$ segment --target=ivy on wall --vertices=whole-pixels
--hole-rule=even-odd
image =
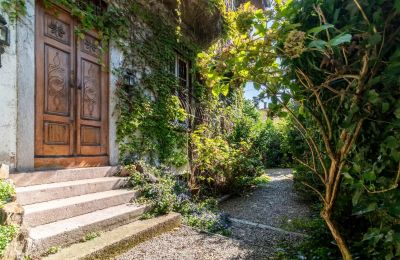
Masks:
[[[136,28],[134,33],[130,34],[125,40],[122,48],[125,59],[123,69],[118,72],[121,79],[128,69],[135,79],[134,84],[127,84],[123,81],[119,82],[117,91],[118,101],[116,113],[118,113],[117,140],[120,146],[121,158],[124,163],[145,159],[153,163],[158,162],[179,167],[187,163],[188,137],[184,123],[188,118],[188,112],[183,107],[177,95],[180,90],[175,75],[170,69],[174,70],[175,60],[177,54],[192,62],[196,56],[198,48],[194,43],[184,38],[171,24],[167,24],[163,18],[151,10],[138,3],[130,3],[129,7],[122,8],[123,16],[130,17],[130,28]]]

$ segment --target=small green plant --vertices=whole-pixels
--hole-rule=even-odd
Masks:
[[[98,232],[93,232],[86,234],[81,240],[81,242],[84,242],[92,240],[100,236],[101,234]]]
[[[270,177],[268,175],[264,174],[260,176],[259,176],[255,178],[254,177],[253,184],[256,185],[266,184],[270,181]]]
[[[15,190],[14,186],[10,183],[5,181],[0,181],[0,204],[3,204],[9,202],[13,195],[15,195]]]
[[[14,238],[18,231],[18,227],[12,225],[8,226],[4,225],[1,225],[0,228],[0,257],[3,256],[4,253],[7,246],[13,239]]]
[[[59,246],[53,246],[49,248],[43,255],[43,256],[47,256],[58,253],[61,249],[61,247]]]

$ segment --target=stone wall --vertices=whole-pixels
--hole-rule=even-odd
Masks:
[[[8,25],[10,29],[10,33],[11,43],[9,47],[5,47],[5,53],[1,55],[2,66],[0,69],[0,164],[6,164],[10,165],[12,169],[15,168],[16,162],[16,143],[17,135],[16,137],[17,129],[17,81],[16,72],[17,68],[16,49],[16,29],[15,24],[10,24],[10,21]],[[3,15],[7,21],[8,21],[8,16]]]

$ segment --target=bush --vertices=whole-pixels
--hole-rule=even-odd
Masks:
[[[224,215],[219,213],[217,209],[217,203],[215,199],[211,198],[206,198],[201,200],[192,196],[187,186],[187,181],[181,177],[175,176],[164,167],[153,167],[139,161],[141,171],[138,171],[134,165],[126,166],[126,170],[130,173],[130,183],[142,193],[142,197],[137,201],[151,206],[151,210],[143,216],[148,218],[169,213],[169,212],[174,211],[182,214],[184,223],[190,226],[206,231],[226,235],[230,234],[228,218]]]
[[[264,170],[259,155],[254,151],[251,142],[242,141],[231,144],[220,135],[211,133],[205,126],[201,127],[192,134],[192,141],[195,147],[194,151],[196,155],[193,162],[196,173],[196,183],[203,194],[210,192],[214,195],[228,193],[239,193],[243,191],[251,185],[253,179],[262,175]]]
[[[272,120],[267,120],[263,125],[261,130],[255,138],[254,143],[256,149],[261,155],[264,166],[268,168],[281,166],[285,163],[286,156],[282,150],[281,144],[283,139],[283,137],[279,131],[276,128]]]

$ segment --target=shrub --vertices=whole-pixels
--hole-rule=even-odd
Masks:
[[[212,194],[235,193],[239,193],[243,191],[251,185],[253,179],[262,175],[264,169],[259,154],[253,150],[252,143],[248,141],[243,141],[231,144],[220,135],[211,133],[205,126],[201,127],[192,134],[192,139],[195,149],[195,156],[193,162],[194,168],[196,172],[196,183],[199,187],[202,193],[211,192]]]
[[[126,170],[130,172],[130,183],[142,193],[142,197],[137,202],[147,204],[151,206],[151,210],[143,216],[148,218],[168,213],[174,211],[182,214],[184,223],[191,226],[205,231],[227,235],[230,233],[228,220],[226,216],[218,212],[216,200],[212,198],[208,198],[201,200],[192,196],[187,186],[187,181],[181,177],[175,176],[164,167],[153,167],[141,162],[139,164],[142,171],[138,171],[134,165],[126,166]]]

